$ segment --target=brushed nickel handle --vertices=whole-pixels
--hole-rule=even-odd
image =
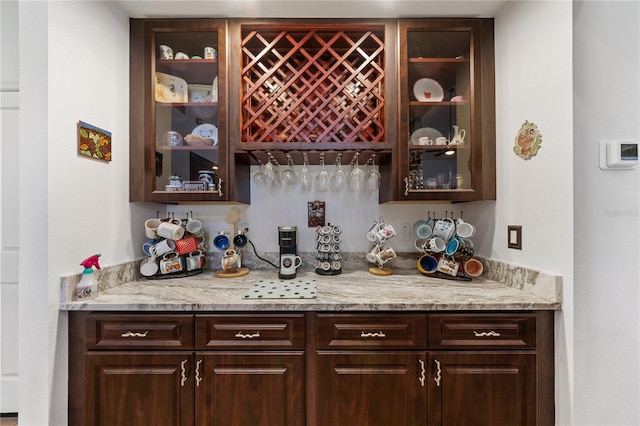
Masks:
[[[474,330],[473,332],[476,338],[477,337],[499,337],[502,335],[501,334],[492,330],[491,330],[487,332],[479,332]]]
[[[439,387],[442,376],[441,375],[441,365],[439,361],[438,360],[434,360],[436,365],[436,376],[434,379],[435,383],[436,381],[436,386]]]
[[[361,333],[361,337],[363,338],[372,337],[382,338],[386,337],[385,333],[381,332],[383,331],[377,332],[372,332],[374,333],[362,331]]]
[[[148,331],[146,331],[143,333],[129,331],[127,332],[122,334],[121,337],[125,338],[128,337],[139,337],[143,338],[148,336],[146,335],[150,332]]]
[[[421,359],[420,358],[418,359],[420,366],[421,371],[420,373],[420,377],[417,379],[420,381],[421,387],[424,387],[425,385],[425,378],[426,380],[425,373],[425,362]]]
[[[200,383],[202,380],[202,378],[200,376],[200,366],[203,360],[201,358],[196,364],[195,376],[196,380],[196,386],[198,386],[199,388]]]
[[[218,194],[221,198],[223,196],[222,187],[223,180],[220,176],[218,179]]]
[[[242,339],[250,338],[248,339],[256,338],[260,337],[260,333],[259,331],[255,333],[251,334],[245,334],[241,332],[243,331],[239,331],[235,336],[237,338],[244,338]]]
[[[408,177],[405,177],[404,179],[405,187],[404,196],[408,196],[409,188],[409,181]]]
[[[181,385],[183,388],[187,379],[186,372],[186,368],[185,366],[188,360],[189,359],[186,359],[181,362]]]

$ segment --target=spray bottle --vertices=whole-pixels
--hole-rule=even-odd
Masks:
[[[99,289],[98,282],[94,275],[93,267],[94,265],[97,269],[101,269],[98,261],[101,254],[96,254],[82,261],[80,265],[81,265],[85,268],[82,274],[82,277],[76,288],[76,295],[78,300],[85,299],[95,298],[98,294]]]

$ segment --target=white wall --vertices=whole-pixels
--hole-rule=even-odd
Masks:
[[[605,425],[640,425],[640,331],[640,274],[638,269],[640,224],[639,217],[640,184],[639,171],[603,171],[598,168],[598,144],[601,139],[640,139],[640,2],[583,1],[574,3],[574,116],[575,248],[575,281],[574,302],[575,310],[574,329],[575,379],[574,418],[576,424]]]
[[[572,111],[572,2],[558,1],[544,2],[521,1],[507,3],[495,18],[496,60],[497,151],[497,200],[494,213],[489,208],[482,217],[486,219],[486,230],[493,227],[490,257],[563,275],[563,310],[556,315],[555,361],[556,365],[556,417],[558,424],[571,424],[571,411],[573,298],[573,189],[572,154],[573,150]],[[525,120],[536,123],[542,135],[542,145],[536,156],[529,160],[520,159],[512,150],[517,132]],[[522,225],[522,250],[507,249],[507,225]]]

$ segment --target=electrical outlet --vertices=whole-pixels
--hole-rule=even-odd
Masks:
[[[399,234],[400,239],[398,239],[402,242],[409,242],[411,239],[411,225],[406,223],[404,223],[400,225],[400,236]]]

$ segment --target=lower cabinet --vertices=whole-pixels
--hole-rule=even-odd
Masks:
[[[400,312],[306,313],[258,313],[172,314],[93,313],[70,311],[69,348],[69,425],[136,425],[289,426],[410,426],[419,425],[546,426],[554,423],[553,311],[521,312],[488,312],[404,313]]]
[[[196,365],[200,372],[196,376],[196,425],[235,426],[259,425],[264,426],[305,426],[305,367],[304,352],[281,352],[276,354],[267,352],[228,352],[216,354],[198,354]]]

